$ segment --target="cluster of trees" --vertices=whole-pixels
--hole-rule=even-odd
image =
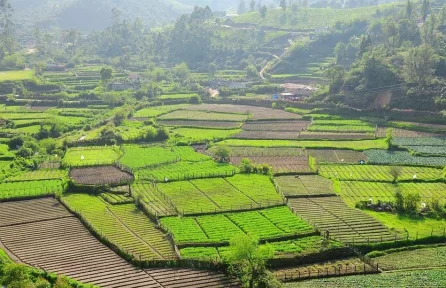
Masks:
[[[361,35],[354,35],[347,41],[340,41],[334,49],[336,64],[326,71],[326,75],[329,80],[329,93],[333,95],[341,92],[342,87],[349,92],[349,97],[333,99],[341,100],[348,104],[359,107],[367,107],[376,98],[376,92],[391,90],[398,100],[393,102],[395,106],[407,108],[430,109],[443,109],[444,105],[441,100],[446,96],[442,88],[446,71],[446,6],[433,12],[429,0],[423,0],[419,5],[408,0],[404,10],[369,24],[366,31]]]

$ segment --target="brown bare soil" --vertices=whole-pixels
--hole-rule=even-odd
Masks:
[[[189,269],[152,269],[148,270],[145,270],[146,272],[165,288],[189,287],[194,288],[207,288],[240,287],[239,283],[235,279],[231,279],[224,275],[212,272],[206,271],[200,271]]]
[[[156,123],[166,126],[179,127],[183,127],[202,128],[206,128],[235,129],[240,127],[241,123],[236,122],[220,121],[203,121],[183,120],[161,120]]]
[[[305,130],[312,123],[307,121],[257,121],[255,122],[248,122],[243,125],[242,129],[246,131],[282,131],[297,132]]]
[[[252,115],[252,120],[272,120],[270,119],[278,120],[282,119],[283,120],[300,119],[302,116],[281,110],[269,108],[241,105],[219,104],[203,104],[201,105],[195,105],[184,107],[185,111],[186,110],[207,111],[225,113],[249,114]]]
[[[23,263],[46,271],[68,276],[87,284],[93,284],[104,288],[113,287],[145,288],[204,287],[214,288],[235,287],[240,287],[237,281],[221,274],[205,271],[198,271],[190,269],[154,269],[140,270],[132,266],[94,238],[83,226],[78,219],[71,215],[59,202],[52,198],[16,202],[0,203],[0,246],[4,245],[7,251],[13,254],[13,258]]]
[[[238,139],[270,139],[274,140],[278,139],[289,140],[297,140],[298,136],[298,132],[294,132],[270,131],[243,131],[239,133],[231,137],[231,138]]]
[[[128,183],[133,181],[133,176],[130,174],[122,171],[114,166],[102,166],[100,167],[75,168],[70,171],[69,175],[75,183],[85,185],[107,185]]]
[[[237,166],[241,163],[241,159],[248,158],[255,164],[260,165],[265,163],[269,165],[273,168],[274,173],[307,173],[312,172],[308,164],[308,157],[304,156],[274,156],[270,157],[266,156],[253,156],[249,157],[229,157],[232,164]]]
[[[299,139],[307,139],[328,140],[350,140],[371,139],[375,139],[375,135],[374,134],[366,133],[348,133],[326,132],[318,132],[304,131],[299,134]]]
[[[408,130],[396,128],[391,128],[392,130],[392,136],[395,137],[403,138],[408,137],[406,138],[431,137],[437,137],[440,135],[439,134],[417,131]],[[377,131],[377,137],[383,138],[386,137],[386,130],[389,128],[379,127]]]

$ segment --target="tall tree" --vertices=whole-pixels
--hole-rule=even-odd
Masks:
[[[260,10],[260,14],[263,20],[264,20],[266,19],[267,9],[266,5],[263,5]]]
[[[435,66],[437,62],[437,59],[432,48],[427,45],[422,45],[422,46],[411,49],[408,54],[405,60],[404,73],[405,79],[407,82],[416,84],[421,90],[426,87],[431,83],[434,78]]]
[[[11,54],[14,52],[15,44],[15,40],[13,36],[13,27],[14,25],[12,19],[12,14],[14,11],[9,1],[10,0],[0,0],[0,36],[1,34],[0,40],[2,44],[6,49],[9,54]]]
[[[431,7],[431,3],[430,0],[423,0],[422,3],[421,9],[422,19],[423,22],[426,22],[427,18],[428,14],[429,15]]]
[[[409,19],[411,19],[413,11],[413,3],[409,0],[407,0],[406,6],[405,9],[405,16]]]
[[[395,46],[398,34],[397,24],[396,23],[393,18],[388,18],[383,28],[384,32],[392,47],[392,54],[396,53],[395,52]]]
[[[250,10],[252,13],[255,9],[255,7],[256,3],[255,0],[251,0],[250,5]]]
[[[287,3],[286,0],[281,0],[280,2],[280,6],[282,9],[282,10],[286,11],[287,7]]]
[[[230,241],[229,253],[228,258],[230,265],[230,271],[241,279],[243,286],[248,288],[263,287],[268,287],[272,288],[277,287],[281,287],[281,285],[267,269],[266,264],[266,260],[270,258],[274,255],[274,251],[271,246],[267,245],[259,246],[257,240],[243,234],[237,236]]]
[[[240,0],[237,12],[239,13],[237,14],[242,14],[246,12],[246,5],[244,0]]]

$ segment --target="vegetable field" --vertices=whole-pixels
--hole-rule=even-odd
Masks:
[[[312,196],[317,195],[332,195],[335,193],[333,189],[333,185],[331,181],[327,179],[317,175],[302,175],[298,176],[284,176],[276,177],[275,180],[278,186],[281,193],[286,197]]]
[[[43,180],[41,181],[34,181],[14,182],[10,182],[0,183],[0,201],[5,200],[25,198],[36,197],[49,196],[57,194],[61,194],[65,190],[66,186],[61,180]]]
[[[71,148],[66,152],[62,162],[64,166],[72,167],[93,166],[107,165],[114,164],[121,156],[121,151],[119,147],[115,147],[93,147]]]
[[[332,179],[337,179],[343,181],[374,181],[389,182],[393,181],[393,177],[391,174],[391,166],[365,165],[320,165],[319,168],[320,175]],[[431,181],[442,179],[442,170],[433,168],[402,166],[397,180],[400,181],[418,180]]]
[[[409,152],[401,151],[395,151],[373,150],[368,150],[363,153],[369,158],[369,163],[376,164],[404,165],[409,165],[432,166],[437,166],[441,167],[446,165],[446,157],[426,157],[412,156]]]

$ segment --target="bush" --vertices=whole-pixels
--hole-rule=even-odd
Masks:
[[[191,104],[201,104],[202,102],[202,101],[199,95],[194,95],[192,96],[188,99],[188,103]]]

